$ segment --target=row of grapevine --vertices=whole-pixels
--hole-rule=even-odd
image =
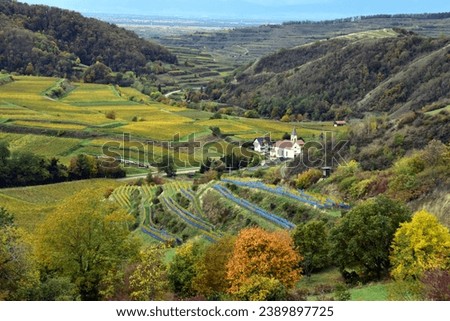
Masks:
[[[125,185],[117,188],[113,191],[112,195],[114,199],[120,205],[126,208],[128,208],[131,206],[130,197],[133,191],[139,188],[140,187],[134,186]]]
[[[142,226],[141,229],[142,232],[158,241],[168,243],[174,242],[180,244],[181,240],[169,234],[163,230],[159,230],[153,227],[149,226]]]
[[[180,189],[180,193],[190,201],[197,213],[198,214],[201,216],[203,216],[203,211],[201,207],[200,203],[193,190],[189,188],[190,189]]]
[[[155,193],[155,191],[156,187],[144,184],[144,185],[141,186],[141,190],[142,196],[144,200],[150,200],[154,197]]]
[[[130,209],[131,205],[130,199],[132,194],[135,190],[139,190],[142,196],[141,208],[144,212],[144,221],[141,227],[142,232],[158,241],[165,242],[175,242],[177,243],[182,242],[175,236],[170,234],[164,230],[159,229],[153,224],[150,213],[150,207],[149,200],[153,197],[154,193],[154,187],[144,185],[140,187],[136,186],[124,185],[116,188],[112,194],[116,202],[121,206],[125,208]]]
[[[237,204],[246,209],[282,227],[286,229],[291,229],[295,228],[295,225],[287,220],[276,215],[268,212],[264,210],[256,205],[244,199],[236,197],[232,192],[225,187],[218,184],[216,184],[213,188],[218,191],[221,195]]]
[[[172,199],[167,197],[162,197],[162,201],[170,211],[174,213],[184,221],[191,226],[197,229],[202,233],[204,237],[211,241],[217,241],[221,236],[221,234],[214,231],[214,226],[211,224],[196,216],[183,208]]]
[[[176,214],[186,222],[190,225],[191,225],[197,228],[205,231],[209,231],[213,229],[213,226],[209,223],[196,216],[183,208],[172,199],[171,198],[163,197],[162,200],[165,205],[169,208],[169,210]]]
[[[188,182],[184,181],[176,181],[172,184],[174,184],[176,189],[178,190],[182,189],[186,189],[190,188],[190,184]]]
[[[223,182],[233,184],[238,186],[256,189],[286,197],[296,200],[319,209],[323,209],[335,207],[340,207],[346,209],[350,207],[346,204],[340,203],[339,205],[330,199],[328,199],[323,203],[314,198],[303,191],[299,190],[300,195],[295,194],[291,192],[285,188],[281,187],[272,187],[260,182],[252,181],[240,181],[236,180],[224,179]]]
[[[143,206],[144,214],[144,221],[143,225],[141,229],[144,233],[160,241],[166,242],[170,242],[181,243],[181,240],[177,237],[173,235],[162,229],[157,228],[154,223],[151,216],[151,206],[148,202],[144,202]]]
[[[201,185],[198,190],[197,192],[197,196],[199,197],[205,192],[209,189],[215,184],[216,184],[216,181],[213,180],[209,182],[209,183]]]
[[[173,181],[175,182],[168,183],[164,185],[165,196],[166,195],[170,197],[171,197],[175,195],[182,189],[188,189],[190,188],[190,184],[187,182]]]

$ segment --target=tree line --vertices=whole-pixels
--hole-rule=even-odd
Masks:
[[[387,14],[367,15],[350,17],[330,20],[314,21],[309,20],[297,21],[288,21],[283,23],[283,25],[309,25],[307,24],[318,25],[341,24],[344,23],[357,22],[362,20],[385,19],[417,19],[426,20],[445,19],[450,18],[450,12],[441,12],[439,13],[434,13],[412,14]]]
[[[102,160],[92,156],[81,154],[72,158],[68,167],[54,157],[50,159],[36,155],[30,152],[11,152],[6,142],[0,142],[0,187],[14,187],[50,184],[73,180],[96,178],[116,178],[125,177],[126,173],[117,161],[110,161]]]
[[[0,208],[0,259],[3,263],[0,268],[0,299],[6,300],[148,300],[200,299],[219,300],[306,300],[308,295],[296,286],[302,278],[332,266],[338,266],[344,280],[327,299],[349,299],[347,288],[351,285],[393,278],[392,299],[450,300],[450,290],[444,286],[450,277],[450,232],[431,213],[420,211],[414,214],[402,204],[384,197],[379,197],[361,203],[333,224],[318,219],[301,224],[291,233],[284,231],[266,231],[258,227],[245,228],[235,235],[225,236],[215,243],[209,243],[199,238],[192,239],[175,249],[173,259],[168,263],[165,255],[170,245],[143,245],[132,232],[134,217],[104,196],[102,191],[87,189],[67,199],[45,219],[31,236],[15,225],[14,216],[5,209]]]

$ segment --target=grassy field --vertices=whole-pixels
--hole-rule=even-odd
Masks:
[[[435,115],[443,111],[446,111],[450,112],[450,105],[447,106],[439,109],[438,109],[428,112],[425,114],[434,115]]]
[[[343,280],[337,268],[333,268],[317,273],[313,274],[309,277],[304,276],[297,285],[298,288],[307,291],[311,294],[308,298],[308,300],[315,300],[320,299],[320,295],[318,293],[327,289],[333,291],[337,284],[342,284]],[[388,301],[388,289],[389,283],[385,282],[378,282],[358,286],[348,289],[351,297],[351,301]]]
[[[368,285],[357,287],[350,290],[351,298],[352,301],[388,301],[388,292],[386,283],[374,283]]]
[[[159,142],[185,141],[189,135],[195,134],[198,141],[204,141],[211,136],[210,127],[219,127],[221,131],[235,141],[251,141],[256,137],[270,133],[273,139],[280,139],[284,133],[290,133],[295,126],[300,137],[308,140],[318,136],[324,131],[340,131],[346,129],[333,127],[331,123],[285,123],[264,119],[250,119],[238,117],[229,117],[222,119],[210,119],[212,114],[207,112],[168,105],[152,101],[145,95],[132,88],[120,88],[109,85],[74,83],[75,88],[58,101],[45,96],[45,92],[61,80],[56,78],[23,76],[16,76],[13,82],[0,86],[0,139],[8,141],[12,150],[28,150],[47,157],[56,156],[67,162],[72,156],[82,153],[102,155],[102,145],[107,142],[119,142],[122,148],[130,151],[130,158],[134,160],[144,159],[158,159],[168,151],[166,147],[157,146],[150,150],[144,145],[140,152],[123,144],[121,140],[122,134],[126,133],[142,142],[148,140]],[[180,160],[201,159],[201,149],[189,154],[184,150],[180,151]],[[24,134],[8,134],[19,131]],[[47,136],[50,129],[53,137]],[[99,134],[105,137],[96,138]],[[201,59],[210,59],[202,56]]]

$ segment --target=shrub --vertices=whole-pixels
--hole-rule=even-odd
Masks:
[[[296,182],[296,184],[297,188],[302,189],[307,189],[319,181],[322,177],[322,170],[312,168],[298,175]]]
[[[222,119],[222,114],[218,112],[216,112],[209,118],[212,119]]]
[[[105,113],[105,117],[108,119],[110,119],[115,120],[116,118],[116,112],[114,111],[108,111]]]
[[[335,299],[339,301],[349,301],[351,298],[351,294],[348,289],[347,285],[343,284],[337,284],[335,288],[334,295]]]
[[[254,275],[245,281],[234,295],[238,300],[249,301],[284,301],[287,295],[286,289],[280,281],[276,279],[257,275]]]
[[[288,115],[284,115],[281,119],[280,121],[283,122],[290,122],[290,116]]]
[[[244,117],[249,118],[259,118],[259,115],[257,111],[253,110],[249,110],[244,113]]]

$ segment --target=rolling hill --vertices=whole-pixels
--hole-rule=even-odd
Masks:
[[[316,120],[329,120],[343,118],[350,115],[361,117],[367,112],[384,113],[401,115],[409,111],[419,111],[432,105],[436,108],[448,106],[450,97],[450,39],[446,37],[433,38],[421,36],[401,29],[384,29],[375,31],[352,34],[288,49],[283,49],[273,54],[263,57],[237,74],[233,82],[230,78],[225,85],[221,101],[256,110],[262,116],[275,118],[300,114],[305,118]]]
[[[342,19],[323,21],[296,21],[286,22],[280,25],[276,24],[271,24],[249,27],[243,27],[213,32],[201,31],[189,34],[176,35],[168,34],[164,36],[155,32],[155,28],[151,26],[139,25],[138,27],[124,24],[126,28],[134,31],[144,38],[151,39],[157,37],[159,43],[171,47],[186,47],[199,49],[212,54],[218,59],[225,60],[236,66],[247,64],[261,57],[283,48],[292,48],[292,47],[349,34],[386,28],[400,28],[417,33],[424,36],[437,37],[450,33],[450,13],[446,13],[383,15],[352,17]]]
[[[45,6],[32,6],[14,1],[0,0],[0,69],[4,69],[10,72],[18,72],[24,74],[33,74],[51,76],[68,76],[75,75],[83,65],[91,65],[99,61],[107,65],[115,71],[134,71],[141,74],[145,69],[148,62],[159,61],[169,63],[177,63],[177,58],[162,46],[140,38],[134,33],[105,22],[90,18],[86,18],[76,12]]]

